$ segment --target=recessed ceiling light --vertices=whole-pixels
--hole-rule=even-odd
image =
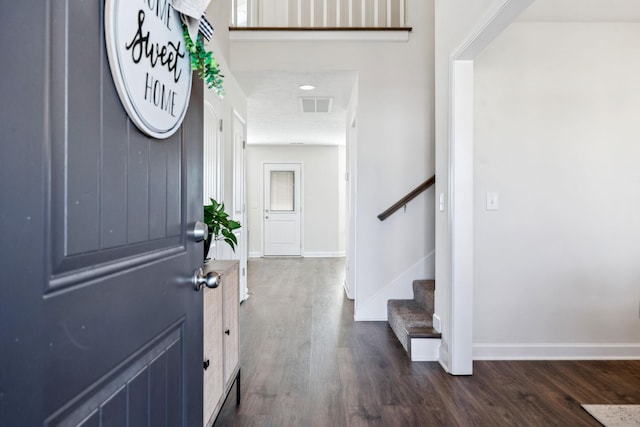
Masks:
[[[299,88],[302,90],[308,91],[316,89],[315,88],[315,86],[308,84],[304,84],[299,86]]]

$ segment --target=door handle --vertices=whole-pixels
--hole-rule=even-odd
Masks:
[[[212,289],[217,287],[220,283],[220,275],[216,272],[210,272],[205,275],[202,267],[195,270],[192,280],[195,290],[199,292],[203,285]]]

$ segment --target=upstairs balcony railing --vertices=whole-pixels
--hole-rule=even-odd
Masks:
[[[407,28],[406,19],[406,0],[232,0],[231,28],[236,29],[282,28],[295,29],[402,29]]]

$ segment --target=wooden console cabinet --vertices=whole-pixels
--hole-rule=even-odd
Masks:
[[[203,411],[204,427],[212,426],[234,383],[237,383],[236,392],[236,404],[240,403],[240,370],[239,347],[239,264],[237,260],[212,260],[204,265],[205,274],[212,271],[217,272],[221,277],[221,282],[217,288],[211,289],[204,286],[204,309],[203,313],[204,323],[204,358]]]

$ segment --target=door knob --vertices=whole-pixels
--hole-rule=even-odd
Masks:
[[[194,273],[193,278],[194,287],[196,291],[200,291],[203,285],[209,288],[216,288],[220,283],[220,275],[216,272],[210,272],[205,275],[202,268],[198,268]]]

